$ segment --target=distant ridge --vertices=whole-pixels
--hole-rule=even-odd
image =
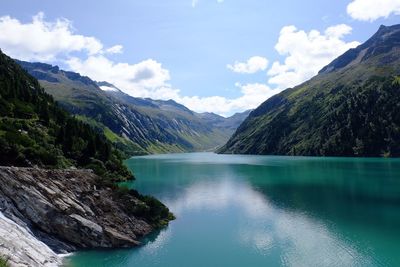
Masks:
[[[17,61],[22,67],[39,80],[40,84],[45,88],[46,92],[50,94],[67,110],[104,133],[114,145],[125,152],[126,156],[154,153],[185,152],[196,151],[210,151],[223,145],[229,138],[246,116],[237,116],[230,118],[224,118],[218,115],[220,124],[213,124],[207,117],[192,111],[186,107],[172,100],[157,100],[133,97],[125,93],[114,85],[106,81],[95,82],[89,78],[76,73],[62,70],[58,67],[46,64]]]

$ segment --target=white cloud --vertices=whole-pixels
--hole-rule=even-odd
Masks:
[[[229,64],[228,63],[227,68],[237,73],[245,73],[250,74],[255,73],[259,71],[264,71],[266,70],[268,65],[268,61],[265,57],[255,56],[248,59],[247,62],[240,62],[236,61],[233,65]]]
[[[148,59],[135,64],[116,62],[110,59],[108,55],[118,53],[123,53],[123,46],[115,45],[109,48],[105,48],[101,41],[93,37],[75,34],[70,20],[58,19],[54,22],[45,21],[43,13],[38,13],[30,23],[23,23],[16,19],[8,16],[0,17],[0,46],[4,52],[15,58],[26,60],[51,61],[64,62],[72,70],[88,76],[95,80],[107,81],[112,83],[128,94],[137,97],[148,97],[156,99],[172,99],[185,105],[197,112],[213,112],[223,115],[229,115],[235,112],[257,107],[260,103],[289,86],[295,85],[311,77],[326,64],[349,48],[359,44],[355,42],[346,43],[342,38],[351,32],[351,28],[346,25],[339,25],[329,28],[322,34],[317,31],[306,32],[298,30],[293,26],[283,27],[276,48],[279,53],[285,57],[284,63],[274,62],[268,73],[270,77],[269,82],[273,87],[263,83],[235,84],[236,88],[241,94],[235,98],[230,98],[219,96],[200,97],[196,96],[184,96],[180,90],[173,87],[170,83],[171,76],[168,70],[160,63],[152,59]],[[251,73],[267,70],[268,60],[262,57],[256,56],[244,62],[236,62],[227,68],[239,73]]]
[[[281,91],[272,89],[264,84],[256,83],[243,85],[237,82],[236,87],[240,89],[241,97],[229,99],[221,96],[200,97],[198,96],[182,96],[180,90],[174,88],[169,84],[170,78],[169,71],[156,61],[151,59],[135,64],[121,63],[116,63],[108,59],[103,55],[96,55],[84,60],[75,57],[66,62],[72,70],[88,76],[96,80],[105,80],[112,83],[122,90],[126,93],[136,97],[149,97],[155,99],[173,99],[178,102],[197,112],[214,112],[223,115],[229,115],[233,112],[255,108],[269,97]]]
[[[44,13],[39,13],[33,17],[31,22],[27,23],[23,23],[16,19],[9,16],[0,17],[0,46],[3,51],[12,57],[24,60],[53,61],[62,57],[67,57],[69,53],[76,52],[84,52],[91,55],[103,53],[103,45],[99,40],[94,37],[79,35],[74,33],[71,21],[64,19],[58,19],[54,22],[44,21]],[[122,46],[117,45],[105,50],[108,53],[118,53],[122,51]]]
[[[373,21],[378,19],[382,17],[386,18],[392,14],[400,15],[400,1],[398,0],[353,0],[347,7],[347,12],[352,18],[363,21]]]
[[[67,63],[72,70],[88,76],[95,80],[104,80],[112,83],[126,92],[131,95],[139,97],[149,97],[161,99],[164,99],[169,96],[174,95],[174,91],[167,82],[170,80],[170,75],[168,70],[164,69],[160,63],[154,60],[150,59],[135,64],[121,63],[117,63],[112,61],[103,55],[93,55],[95,56],[90,56],[85,60],[75,57],[68,59]],[[168,88],[173,92],[166,92],[166,88]]]
[[[53,22],[46,21],[42,12],[34,16],[31,22],[23,23],[16,19],[9,16],[0,17],[0,47],[8,55],[22,60],[52,62],[64,62],[72,70],[88,76],[95,80],[108,81],[114,84],[125,92],[136,97],[150,97],[156,99],[173,99],[186,105],[193,110],[201,112],[206,111],[227,115],[235,111],[240,111],[245,109],[254,108],[269,96],[276,92],[265,85],[257,84],[237,85],[242,95],[238,98],[230,99],[220,96],[201,97],[195,96],[183,96],[180,90],[172,87],[170,83],[170,72],[154,59],[148,59],[135,64],[116,62],[112,61],[107,55],[111,54],[122,53],[124,48],[120,45],[115,45],[109,48],[105,48],[101,41],[93,37],[75,34],[72,26],[72,22],[66,19],[58,19]],[[257,68],[266,69],[262,60],[256,58],[249,61],[248,71],[252,71],[253,65]]]
[[[178,97],[176,100],[189,108],[198,112],[213,112],[224,116],[232,114],[234,112],[246,110],[255,108],[267,99],[272,96],[282,91],[278,89],[273,89],[268,86],[264,84],[258,83],[247,84],[243,85],[239,83],[236,83],[236,87],[240,89],[242,95],[240,97],[236,98],[229,99],[224,97],[218,96],[205,97],[201,98],[197,96],[189,97]]]
[[[192,0],[192,7],[196,7],[199,2],[199,0]],[[225,1],[223,0],[217,0],[217,3],[222,3]]]
[[[347,42],[343,40],[344,36],[350,34],[352,29],[349,25],[342,24],[326,28],[324,33],[314,30],[307,33],[303,30],[299,30],[294,26],[287,26],[282,28],[278,42],[275,47],[279,54],[286,57],[283,63],[275,61],[268,72],[270,78],[268,82],[282,89],[295,86],[309,79],[318,73],[321,68],[328,64],[334,59],[349,49],[357,46],[360,42]]]
[[[123,53],[123,46],[121,45],[115,45],[111,47],[107,49],[106,48],[106,53],[115,54],[119,54]]]

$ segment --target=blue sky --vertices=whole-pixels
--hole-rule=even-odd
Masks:
[[[345,51],[370,37],[378,28],[380,24],[390,25],[399,23],[400,1],[382,0],[374,4],[367,0],[306,1],[214,0],[178,0],[170,1],[160,0],[130,1],[126,0],[102,1],[68,1],[34,0],[26,1],[15,0],[2,3],[0,27],[0,48],[11,56],[28,61],[43,61],[82,73],[96,80],[108,80],[131,95],[164,99],[172,98],[199,112],[210,111],[225,115],[255,107],[272,95],[287,87],[295,85],[309,78],[328,62]],[[245,64],[252,56],[257,58]],[[36,25],[31,19],[36,15]]]

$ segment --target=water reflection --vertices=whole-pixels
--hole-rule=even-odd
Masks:
[[[345,239],[336,233],[331,232],[329,228],[324,223],[299,212],[289,211],[277,208],[267,199],[265,195],[253,189],[250,184],[237,182],[226,179],[222,181],[208,182],[194,182],[179,198],[168,201],[168,205],[178,216],[184,216],[185,212],[192,212],[198,210],[209,211],[224,210],[231,206],[235,207],[238,217],[236,236],[236,241],[261,256],[269,256],[279,252],[280,262],[283,266],[375,266],[380,265],[369,256],[367,251],[360,251]]]
[[[399,266],[400,260],[396,247],[400,239],[400,160],[361,159],[305,158],[242,156],[224,156],[200,153],[201,154],[167,155],[135,158],[127,162],[128,166],[135,170],[138,180],[131,185],[142,192],[154,195],[167,204],[178,218],[170,226],[148,240],[146,245],[138,249],[115,252],[92,252],[82,253],[72,258],[76,266],[124,266],[321,266]]]

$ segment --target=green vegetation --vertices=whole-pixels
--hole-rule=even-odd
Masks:
[[[46,92],[52,95],[62,107],[84,121],[95,127],[99,132],[103,132],[107,139],[127,157],[134,155],[140,155],[152,153],[166,153],[210,150],[225,143],[236,128],[247,114],[242,115],[238,114],[231,119],[212,114],[204,115],[195,113],[183,106],[171,100],[167,101],[137,98],[129,96],[106,82],[97,83],[76,73],[64,71],[55,66],[41,63],[33,63],[17,61],[22,67],[39,80]],[[103,91],[98,87],[103,85],[114,88],[114,91]]]
[[[0,257],[0,267],[9,267],[8,260],[4,259],[5,258]]]
[[[98,131],[96,132],[103,133],[108,140],[113,144],[113,146],[121,152],[123,158],[128,158],[134,155],[145,155],[149,153],[146,151],[137,144],[133,142],[126,138],[120,136],[115,133],[105,125],[91,118],[85,116],[79,115],[75,115],[75,118],[88,124]]]
[[[120,190],[117,183],[134,177],[123,163],[123,158],[133,152],[127,149],[136,150],[139,146],[115,134],[108,128],[92,119],[83,116],[73,117],[57,105],[51,96],[44,92],[37,80],[28,74],[10,58],[0,52],[0,165],[13,166],[37,166],[45,168],[64,168],[75,167],[92,169],[100,178],[96,182],[99,187],[107,187],[112,188],[116,199],[122,208],[128,211],[136,210],[130,214],[140,216],[155,226],[162,226],[173,218],[167,207],[154,198],[140,195],[137,191]],[[124,145],[126,149],[122,153],[117,147]]]
[[[29,166],[37,166],[49,168],[64,168],[75,166],[82,168],[91,168],[99,175],[110,182],[114,182],[128,179],[133,177],[122,162],[122,157],[118,150],[114,149],[104,136],[85,123],[74,118],[57,106],[52,97],[44,92],[37,81],[18,66],[12,59],[1,53],[0,58],[0,148],[1,152],[0,165]]]
[[[374,77],[362,83],[356,83],[344,86],[340,85],[333,87],[328,91],[301,97],[290,100],[282,94],[271,99],[267,104],[271,104],[273,100],[280,103],[273,108],[262,105],[256,112],[262,112],[262,108],[266,108],[266,112],[259,116],[254,116],[245,121],[238,131],[221,151],[227,153],[232,152],[241,153],[328,156],[400,156],[400,87],[395,77]]]
[[[400,36],[400,25],[390,27],[381,27],[377,34],[364,44],[344,54],[322,70],[316,77],[294,88],[285,91],[269,99],[252,112],[220,152],[225,153],[300,155],[323,156],[361,156],[400,157],[400,85],[398,73],[400,72],[400,56],[398,52]]]
[[[151,196],[146,196],[142,195],[133,189],[130,189],[126,186],[122,185],[117,188],[114,194],[114,198],[122,203],[126,203],[123,205],[124,211],[131,215],[139,217],[144,218],[151,224],[155,227],[159,228],[167,225],[169,221],[174,220],[175,217],[169,210],[165,205],[155,198]],[[132,199],[132,196],[141,201],[142,202],[129,203]]]

